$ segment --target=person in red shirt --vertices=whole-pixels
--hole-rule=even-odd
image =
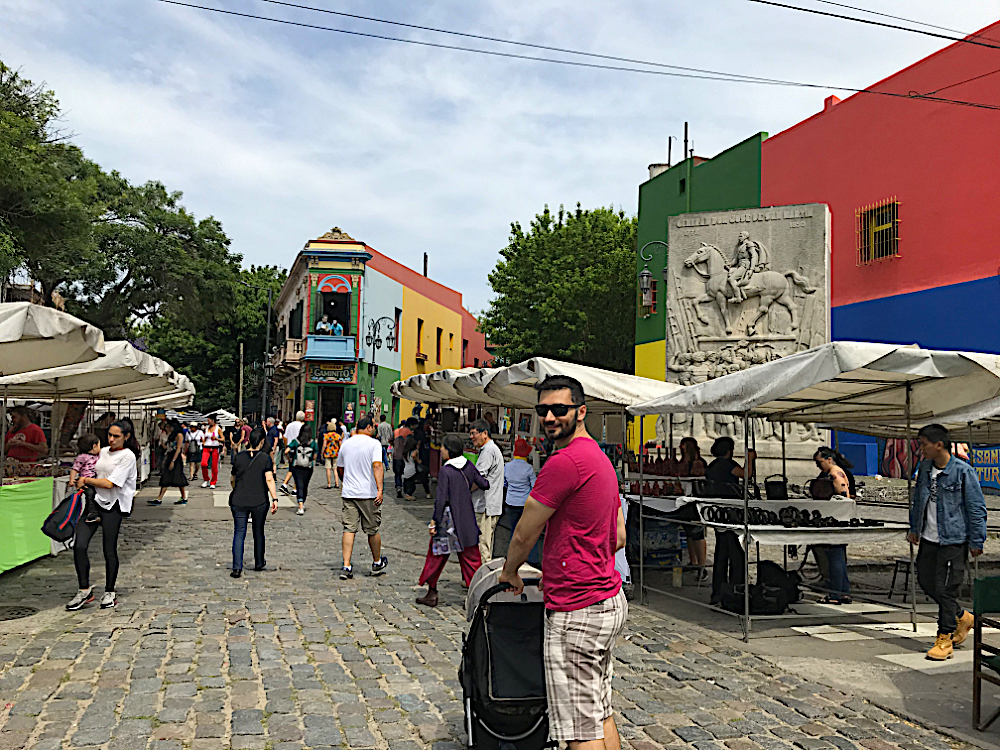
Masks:
[[[37,461],[48,453],[47,441],[43,430],[31,420],[31,410],[23,406],[12,408],[11,429],[6,435],[6,451],[7,455],[20,461],[27,462]]]
[[[615,553],[625,545],[625,523],[621,508],[617,476],[611,462],[585,429],[586,410],[583,386],[573,377],[549,376],[534,386],[538,392],[536,412],[556,449],[539,474],[512,537],[500,581],[510,583],[517,594],[524,589],[518,572],[544,528],[545,532],[542,561],[546,615],[544,619],[544,665],[550,722],[549,739],[567,742],[571,750],[621,750],[611,704],[612,648],[625,627],[628,609],[620,575],[615,568]]]

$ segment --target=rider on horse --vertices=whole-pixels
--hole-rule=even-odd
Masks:
[[[750,282],[754,274],[769,270],[770,263],[767,251],[760,243],[751,240],[748,231],[739,232],[736,250],[733,263],[730,265],[728,278],[733,295],[728,302],[735,304],[742,303],[747,297],[744,289]]]

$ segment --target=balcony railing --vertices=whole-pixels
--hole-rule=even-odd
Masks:
[[[277,368],[297,365],[301,360],[305,352],[305,341],[302,339],[288,339],[279,346],[272,359],[272,364]]]
[[[357,361],[357,353],[355,336],[308,335],[305,358],[311,361]]]

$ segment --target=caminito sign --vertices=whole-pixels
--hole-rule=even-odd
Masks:
[[[357,380],[357,363],[323,363],[321,364],[310,364],[308,372],[308,382],[320,384],[355,384]]]

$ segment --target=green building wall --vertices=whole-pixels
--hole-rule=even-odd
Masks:
[[[669,217],[690,212],[760,207],[761,191],[761,145],[768,135],[762,132],[697,165],[689,158],[644,183],[639,187],[638,248],[653,240],[667,242],[667,225]],[[637,303],[636,346],[664,340],[666,330],[662,270],[666,264],[667,247],[657,244],[649,247],[644,254],[654,256],[647,264],[658,286],[657,312],[640,317]],[[646,264],[637,254],[636,279]]]

